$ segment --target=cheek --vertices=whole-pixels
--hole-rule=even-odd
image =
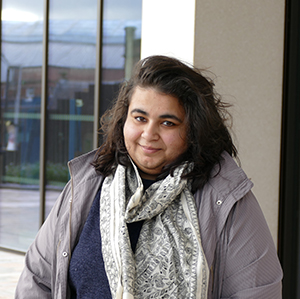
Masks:
[[[186,136],[181,133],[183,132],[177,132],[176,134],[172,134],[168,136],[165,136],[164,140],[166,145],[167,145],[170,152],[172,152],[172,155],[176,156],[184,152],[187,148],[187,143]]]
[[[178,142],[180,143],[182,148],[182,152],[183,152],[187,149],[188,145],[187,131],[186,127],[183,127],[179,132]]]
[[[135,127],[133,125],[126,121],[124,125],[123,133],[124,135],[124,140],[126,148],[128,149],[128,148],[132,142],[133,142],[138,138],[139,134]]]
[[[129,134],[127,120],[124,125],[123,131],[124,141],[126,148],[128,149],[127,143],[128,145]]]

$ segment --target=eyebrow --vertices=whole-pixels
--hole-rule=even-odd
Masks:
[[[162,114],[164,115],[160,115],[159,118],[163,119],[164,118],[172,119],[176,120],[181,123],[183,122],[182,120],[175,115],[173,114]],[[145,115],[145,116],[149,116],[149,113],[141,109],[137,108],[136,108],[132,110],[131,109],[130,114],[137,113],[139,113]]]

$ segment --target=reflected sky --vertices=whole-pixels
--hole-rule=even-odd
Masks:
[[[23,21],[32,21],[41,20],[43,17],[43,1],[39,0],[28,0],[24,1],[16,0],[3,0],[2,2],[3,18],[7,20],[20,20],[21,17]],[[100,0],[78,0],[76,6],[74,6],[74,0],[61,0],[59,1],[50,1],[51,10],[56,13],[51,15],[51,19],[79,19],[78,16],[82,19],[95,19],[95,10],[94,12],[95,2]],[[127,19],[135,20],[137,19],[141,19],[141,12],[142,0],[104,0],[104,19],[123,19],[125,15]],[[71,6],[72,8],[66,16],[66,12]],[[84,11],[82,8],[84,6]],[[78,12],[76,9],[77,6]]]

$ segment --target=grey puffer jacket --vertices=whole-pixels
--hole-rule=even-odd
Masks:
[[[277,299],[281,297],[281,288],[282,272],[274,244],[264,217],[257,201],[251,191],[252,183],[229,155],[224,152],[221,171],[206,184],[203,189],[196,192],[195,197],[198,214],[202,244],[210,270],[208,299],[243,298]],[[20,277],[15,294],[16,299],[35,298],[39,299],[48,298],[63,299],[70,298],[68,282],[68,268],[72,251],[78,240],[96,194],[101,185],[103,178],[90,166],[96,152],[91,152],[69,162],[71,177],[39,232],[34,242],[30,247],[25,257],[25,267]],[[218,166],[214,171],[218,172]]]

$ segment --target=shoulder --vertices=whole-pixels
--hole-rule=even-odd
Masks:
[[[90,179],[102,177],[95,169],[92,163],[94,161],[97,150],[92,151],[77,157],[68,162],[69,172],[70,170],[70,175],[74,185],[78,185],[81,183],[85,182]]]
[[[97,191],[98,186],[102,183],[103,178],[94,168],[91,163],[93,162],[96,150],[92,151],[77,157],[69,161],[68,164],[70,175],[70,180],[65,186],[63,190],[56,201],[54,206],[52,210],[54,210],[52,214],[58,216],[69,212],[69,204],[74,201],[74,195],[77,199],[75,205],[81,204],[83,205],[86,198],[85,194],[90,194],[92,189],[94,189]],[[94,195],[95,190],[93,190],[92,195]]]
[[[221,168],[214,169],[216,175],[212,177],[202,190],[198,190],[195,196],[197,207],[201,238],[203,247],[209,266],[214,269],[215,287],[219,289],[220,297],[230,297],[233,293],[240,294],[239,298],[280,298],[276,296],[272,297],[261,294],[279,293],[282,274],[275,247],[266,222],[260,207],[255,197],[251,191],[253,184],[244,172],[227,153],[224,153]],[[245,292],[241,280],[249,282],[245,289],[252,289],[249,296]]]
[[[232,208],[235,203],[246,195],[250,191],[253,186],[253,184],[242,169],[228,153],[224,152],[222,155],[222,159],[220,165],[216,165],[213,170],[210,179],[201,190],[198,190],[195,195],[196,203],[199,210],[204,209],[206,213],[209,211],[211,215],[215,216],[221,212],[223,214]]]
[[[228,198],[233,192],[237,199],[241,198],[247,192],[252,188],[253,184],[247,176],[241,167],[239,167],[235,161],[227,152],[223,152],[222,157],[220,164],[215,166],[211,174],[211,178],[205,186],[204,189],[213,189],[215,193],[224,198]]]
[[[70,171],[74,172],[74,174],[82,171],[82,169],[90,168],[91,163],[94,161],[97,150],[94,150],[76,157],[68,162],[68,164]],[[93,168],[92,166],[91,168]]]

